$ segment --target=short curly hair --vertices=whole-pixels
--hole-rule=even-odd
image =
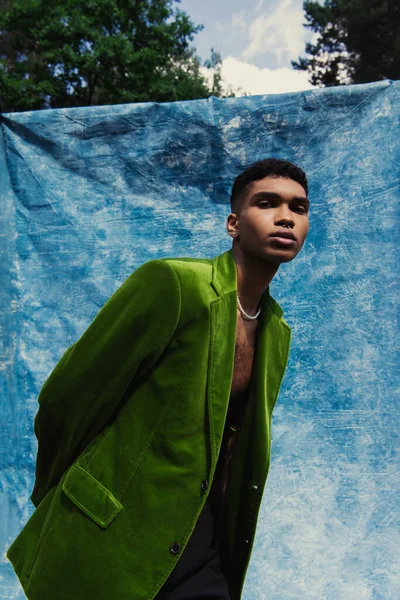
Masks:
[[[232,213],[239,214],[242,208],[246,190],[252,182],[268,177],[281,177],[291,179],[299,183],[308,195],[308,184],[305,172],[300,168],[286,160],[273,158],[268,158],[256,162],[252,164],[236,177],[234,181],[230,200]]]

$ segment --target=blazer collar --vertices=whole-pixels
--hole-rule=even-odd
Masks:
[[[219,297],[226,294],[233,293],[237,294],[237,269],[232,249],[229,250],[215,257],[212,261],[212,274],[211,285]],[[261,319],[266,315],[268,308],[280,319],[283,314],[283,310],[279,305],[270,295],[268,286],[263,295],[261,301]]]

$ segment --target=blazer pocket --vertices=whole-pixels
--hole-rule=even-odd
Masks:
[[[87,471],[76,462],[70,469],[62,485],[62,490],[70,499],[79,508],[98,525],[103,529],[107,528],[123,507],[122,505],[109,490],[98,481]]]

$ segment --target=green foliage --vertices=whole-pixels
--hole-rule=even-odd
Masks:
[[[312,85],[328,86],[352,83],[363,83],[386,79],[400,79],[400,0],[325,0],[324,5],[311,1],[305,1],[303,5],[306,18],[306,27],[317,33],[316,43],[307,43],[305,50],[309,57],[299,58],[298,62],[292,61],[292,65],[295,69],[308,71]]]
[[[3,112],[65,107],[152,101],[162,102],[203,98],[212,95],[223,95],[217,69],[213,68],[214,84],[210,87],[200,70],[201,62],[190,43],[203,26],[194,24],[187,14],[173,6],[175,0],[0,0],[0,93]]]

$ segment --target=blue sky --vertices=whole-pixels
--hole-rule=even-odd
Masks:
[[[295,71],[291,66],[290,60],[303,55],[306,41],[312,40],[314,34],[302,26],[305,21],[302,0],[182,0],[176,6],[187,12],[196,24],[203,23],[206,28],[195,37],[194,43],[198,53],[203,60],[209,57],[211,47],[221,53],[223,60],[222,74],[226,82],[231,84],[236,89],[241,88],[252,94],[279,93],[311,88],[306,73]]]

